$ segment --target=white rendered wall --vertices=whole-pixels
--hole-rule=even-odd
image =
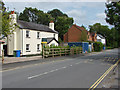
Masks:
[[[106,44],[106,40],[105,39],[101,39],[101,43],[103,43],[105,45]]]
[[[38,31],[26,29],[19,29],[17,28],[14,33],[8,36],[8,43],[7,41],[8,45],[8,55],[13,55],[13,50],[21,50],[22,55],[36,54],[40,54],[42,50],[42,45],[41,44],[42,38],[53,38],[54,37],[54,33],[55,34],[55,37],[57,41],[58,39],[58,34],[55,33],[48,32]],[[30,44],[30,52],[26,52],[26,44]],[[30,31],[30,38],[26,38],[26,31]],[[40,50],[38,53],[37,48],[37,44],[40,44]],[[37,32],[40,32],[40,39],[37,38]]]
[[[2,56],[3,44],[0,44],[0,56]]]
[[[7,44],[8,44],[7,47],[7,51],[8,55],[13,55],[14,45],[14,35],[12,34],[10,35],[8,35]]]
[[[55,46],[58,46],[58,43],[54,40],[52,41],[48,44],[49,46],[53,44],[55,44]]]
[[[23,55],[36,54],[40,54],[42,50],[42,45],[41,44],[42,38],[53,38],[54,37],[54,33],[49,32],[37,31],[33,30],[23,29],[23,53],[22,51]],[[30,44],[30,52],[26,52],[26,44]],[[26,38],[26,31],[30,31],[30,38]],[[40,50],[38,53],[37,48],[37,44],[40,44]],[[38,40],[37,36],[37,32],[40,32],[40,37]],[[58,34],[55,35],[56,40],[58,40]]]

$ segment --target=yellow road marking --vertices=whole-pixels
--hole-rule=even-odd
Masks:
[[[114,58],[113,63],[115,60]]]
[[[91,89],[94,90],[100,83],[109,73],[119,62],[120,60],[118,60],[115,64],[110,67],[99,79],[88,89],[91,90]]]

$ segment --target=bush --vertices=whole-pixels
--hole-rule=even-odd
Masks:
[[[115,49],[112,47],[106,47],[106,49]]]
[[[96,42],[93,44],[94,50],[94,51],[98,51],[96,52],[102,51],[103,47],[103,44],[100,42]]]

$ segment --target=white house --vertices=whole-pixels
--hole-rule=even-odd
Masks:
[[[13,51],[16,50],[21,50],[21,54],[23,55],[36,54],[40,54],[42,50],[42,44],[47,43],[50,47],[50,45],[54,45],[58,46],[58,32],[54,30],[54,23],[52,22],[49,23],[49,27],[44,25],[34,23],[30,22],[20,21],[22,20],[17,20],[16,15],[16,13],[15,15],[13,11],[10,16],[10,18],[12,18],[13,23],[16,23],[19,27],[20,28],[16,28],[14,32],[12,33],[14,34],[9,35],[8,38],[7,47],[7,51],[8,55],[13,55]]]
[[[2,56],[3,45],[5,42],[1,40],[0,41],[0,56]]]
[[[106,44],[106,40],[105,37],[101,36],[103,35],[97,34],[97,42],[100,42],[105,45]]]

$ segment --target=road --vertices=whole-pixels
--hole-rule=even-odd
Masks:
[[[83,56],[73,56],[58,58],[53,58],[57,60],[55,62],[55,60],[43,63],[31,64],[28,66],[25,65],[20,67],[16,68],[9,69],[2,72],[2,87],[5,88],[88,88],[92,86],[95,81],[99,79],[100,75],[101,77],[103,73],[109,69],[111,65],[115,64],[115,62],[117,62],[119,58],[118,55],[118,49],[112,49],[114,50],[110,50],[102,52],[91,54]]]

